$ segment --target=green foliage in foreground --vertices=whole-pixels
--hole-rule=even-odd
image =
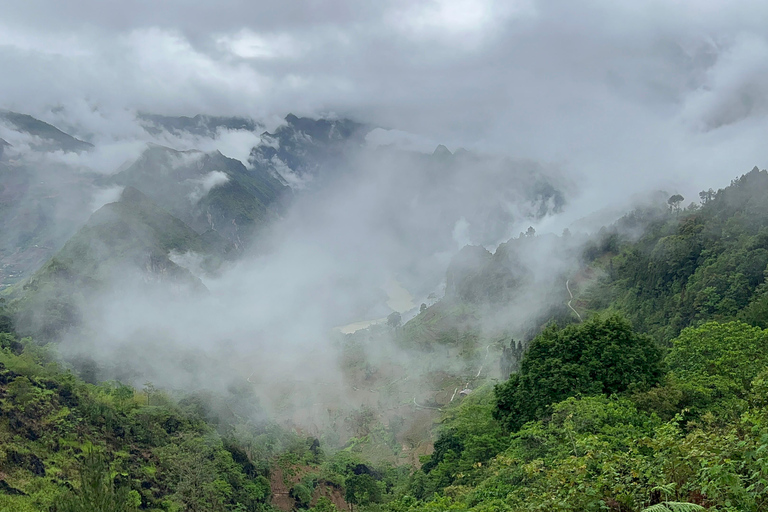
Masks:
[[[442,511],[610,511],[621,512],[717,510],[758,512],[768,509],[768,381],[768,352],[758,350],[768,333],[738,322],[723,324],[713,323],[685,330],[674,343],[666,362],[671,371],[660,385],[647,390],[628,391],[621,395],[573,396],[550,406],[546,415],[522,425],[516,432],[506,435],[492,417],[495,402],[491,388],[484,388],[447,413],[433,454],[399,491],[386,498],[386,509],[393,512]],[[470,449],[482,438],[493,454]],[[745,363],[744,379],[732,365]],[[688,404],[698,399],[696,410],[688,409]],[[703,389],[717,389],[702,398]],[[477,418],[477,428],[470,427]]]
[[[246,439],[227,436],[212,428],[200,401],[188,399],[179,404],[158,391],[150,395],[137,393],[132,388],[112,382],[96,386],[85,383],[53,362],[47,350],[7,333],[0,335],[0,511],[47,511],[66,512],[99,510],[120,512],[135,509],[165,511],[232,511],[269,509],[270,490],[266,458],[272,454],[253,449]],[[278,450],[285,439],[253,424],[249,430],[259,446]]]
[[[516,431],[526,422],[543,417],[550,405],[571,396],[622,393],[631,386],[647,387],[658,383],[662,374],[661,365],[661,353],[650,337],[635,333],[629,323],[619,316],[611,316],[604,319],[597,317],[584,323],[559,329],[555,326],[549,327],[532,341],[521,363],[520,371],[512,375],[508,381],[496,387],[497,407],[495,415],[509,431]]]

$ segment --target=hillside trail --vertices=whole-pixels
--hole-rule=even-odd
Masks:
[[[572,304],[571,304],[574,297],[569,286],[569,280],[570,279],[566,280],[566,287],[568,292],[570,296],[570,300],[568,301],[567,305],[577,316],[580,322],[584,321],[583,320],[580,314],[573,308]]]

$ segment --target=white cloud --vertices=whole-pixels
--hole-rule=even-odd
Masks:
[[[90,210],[94,212],[106,204],[118,201],[123,191],[124,187],[115,186],[96,190],[93,194]]]
[[[190,195],[190,199],[194,202],[198,201],[214,188],[225,184],[229,181],[229,177],[224,172],[218,171],[213,171],[196,180],[192,180],[196,186],[194,190]]]
[[[220,47],[238,57],[249,59],[282,59],[298,57],[304,50],[302,43],[289,34],[259,34],[247,29],[244,29],[233,35],[226,34],[217,38],[216,42]]]

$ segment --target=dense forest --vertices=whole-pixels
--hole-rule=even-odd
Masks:
[[[434,408],[433,450],[410,463],[371,455],[364,446],[377,436],[396,453],[400,443],[392,424],[377,427],[375,410],[356,420],[366,424],[345,445],[333,445],[327,436],[308,436],[272,422],[260,408],[253,387],[233,388],[225,395],[163,391],[148,383],[140,390],[117,382],[97,382],[59,360],[55,345],[21,337],[14,329],[15,305],[0,314],[0,511],[232,511],[289,509],[383,511],[605,511],[628,512],[675,510],[759,511],[768,509],[768,251],[768,173],[755,169],[722,190],[701,192],[700,201],[682,208],[682,196],[673,196],[665,207],[650,207],[631,212],[584,245],[569,278],[573,310],[566,309],[563,301],[503,352],[505,374],[500,380],[485,379],[463,397]],[[452,264],[445,298],[419,312],[409,323],[378,328],[426,357],[441,346],[453,343],[476,359],[483,348],[499,362],[498,342],[475,330],[481,303],[508,300],[527,277],[523,270],[515,274],[511,248],[537,236],[531,232],[492,255],[469,249]],[[556,238],[572,248],[571,234]],[[492,291],[483,291],[484,281],[496,284]],[[349,346],[362,335],[348,335]]]

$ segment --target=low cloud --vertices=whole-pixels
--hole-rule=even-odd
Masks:
[[[190,198],[192,202],[197,202],[215,187],[225,184],[229,181],[229,177],[224,172],[218,171],[213,171],[198,179],[192,180],[196,188],[190,194]]]

